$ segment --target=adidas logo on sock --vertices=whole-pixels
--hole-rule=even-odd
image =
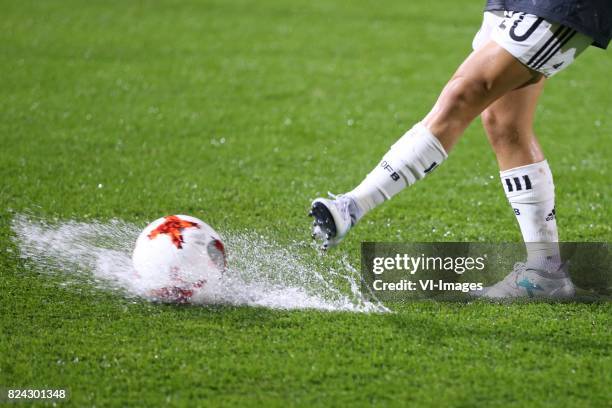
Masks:
[[[506,187],[508,192],[513,192],[516,188],[516,191],[527,190],[532,190],[532,184],[530,179],[528,175],[523,175],[523,184],[519,177],[506,178],[504,179]]]
[[[556,217],[556,212],[554,207],[551,212],[546,216],[545,220],[547,221],[551,221],[555,219]]]

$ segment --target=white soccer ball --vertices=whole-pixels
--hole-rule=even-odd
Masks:
[[[225,249],[220,237],[211,227],[198,218],[184,215],[171,215],[159,219],[148,225],[138,237],[132,257],[136,277],[144,294],[148,297],[158,301],[184,303],[188,302],[203,292],[214,292],[214,288],[218,286],[226,264]]]

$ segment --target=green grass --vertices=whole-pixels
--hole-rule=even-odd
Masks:
[[[230,307],[179,307],[128,301],[113,293],[60,288],[61,277],[44,277],[18,257],[10,229],[13,214],[26,212],[50,219],[122,219],[142,225],[166,213],[190,213],[206,220],[220,230],[255,230],[274,237],[280,243],[308,238],[308,222],[304,214],[311,199],[328,190],[343,192],[359,182],[398,136],[426,113],[454,69],[466,55],[481,18],[481,1],[257,1],[0,1],[0,302],[0,387],[69,387],[73,406],[232,405],[315,405],[382,404],[432,406],[608,406],[612,398],[611,303],[509,305],[415,302],[393,306],[394,314],[372,315]],[[604,84],[612,69],[611,54],[593,48],[586,51],[573,66],[549,82],[538,111],[537,131],[555,176],[561,240],[611,241],[610,170],[612,119],[610,88]],[[332,258],[345,254],[357,263],[360,241],[518,241],[521,236],[498,181],[495,161],[479,124],[475,123],[437,173],[368,216]]]

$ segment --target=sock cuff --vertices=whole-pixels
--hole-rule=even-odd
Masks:
[[[396,150],[401,149],[405,145],[410,144],[413,150],[423,147],[427,149],[423,151],[427,151],[441,159],[441,161],[446,159],[448,155],[444,148],[438,139],[422,122],[418,122],[410,129],[392,146],[390,150]]]
[[[433,147],[441,154],[444,159],[448,158],[448,155],[446,151],[439,140],[422,122],[418,122],[413,128],[417,134],[423,135],[422,137],[426,138],[428,143]]]
[[[514,168],[503,171],[500,171],[500,178],[506,195],[511,202],[524,203],[535,203],[547,200],[554,199],[554,184],[552,174],[549,166],[546,160],[544,161]]]

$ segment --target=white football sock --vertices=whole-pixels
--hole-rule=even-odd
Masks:
[[[541,269],[551,272],[556,272],[561,263],[558,244],[558,234],[556,222],[554,185],[551,171],[546,160],[541,162],[515,168],[500,172],[501,181],[509,201],[513,208],[521,230],[524,241],[527,247],[527,268]]]
[[[407,132],[392,146],[379,163],[356,188],[347,194],[354,200],[359,210],[355,217],[358,219],[377,206],[395,195],[408,186],[423,178],[447,158],[447,154],[440,142],[423,124],[418,123]]]

